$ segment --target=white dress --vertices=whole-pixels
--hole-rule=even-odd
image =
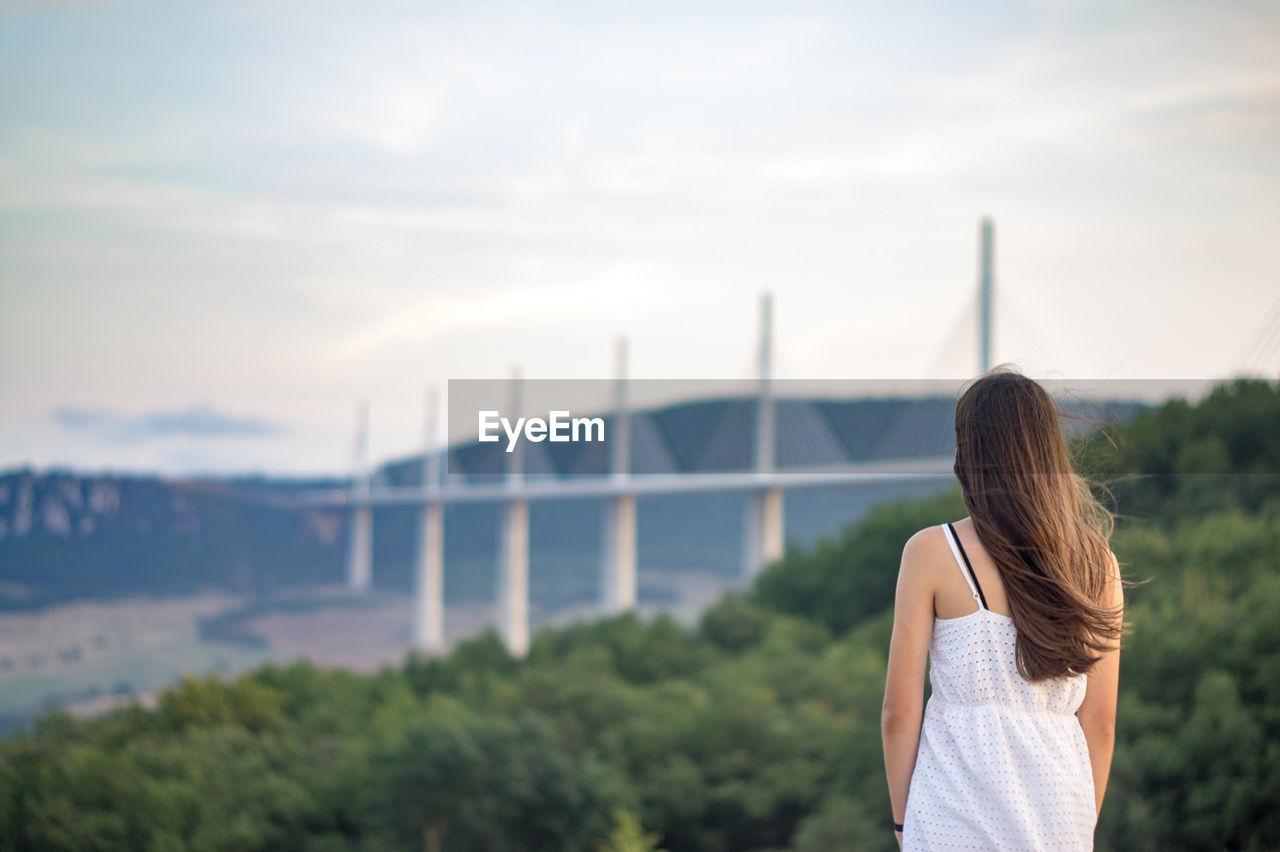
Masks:
[[[920,850],[1092,850],[1096,815],[1093,780],[1085,737],[1075,713],[1084,699],[1086,675],[1032,683],[1021,677],[1016,668],[1016,631],[1011,618],[988,610],[964,551],[949,524],[942,528],[979,608],[968,616],[935,620],[930,647],[931,695],[925,710],[916,764],[912,775],[904,817],[903,850]]]

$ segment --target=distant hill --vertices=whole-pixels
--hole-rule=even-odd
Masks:
[[[344,535],[342,518],[336,512],[296,510],[236,482],[189,482],[142,477],[84,476],[62,471],[42,473],[23,470],[0,475],[0,607],[25,608],[78,598],[125,597],[138,594],[181,595],[212,588],[251,593],[291,585],[338,581],[341,576],[340,545]]]
[[[23,470],[0,473],[0,609],[34,608],[73,599],[188,594],[209,588],[256,596],[291,587],[342,582],[347,544],[347,519],[338,509],[298,509],[288,498],[302,491],[343,487],[339,480],[251,478],[195,481]],[[954,399],[778,400],[779,465],[922,456],[953,454]],[[745,469],[751,457],[753,400],[730,398],[685,403],[636,413],[633,469],[690,472]],[[638,515],[641,571],[703,570],[733,576],[740,568],[742,498],[734,495],[644,499]],[[531,528],[531,593],[536,603],[553,607],[596,598],[602,504],[582,499],[534,505]],[[492,597],[498,512],[494,505],[455,505],[446,511],[446,598],[479,600]],[[909,485],[789,494],[787,500],[787,537],[803,545],[835,531],[883,498],[928,494],[947,484],[944,478]],[[374,512],[375,587],[411,589],[417,510],[394,506]],[[541,444],[527,464],[547,473],[604,473],[607,456],[584,446]],[[450,468],[482,475],[500,472],[503,458],[493,444],[451,447]],[[383,464],[375,478],[387,484],[412,485],[421,482],[422,458],[410,457]],[[1144,407],[1137,403],[1108,403],[1088,413],[1095,420],[1126,421]]]

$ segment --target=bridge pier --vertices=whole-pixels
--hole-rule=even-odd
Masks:
[[[498,587],[498,606],[501,630],[508,652],[515,657],[523,657],[528,651],[530,639],[528,570],[528,502],[522,499],[514,499],[506,503],[504,509]]]
[[[743,552],[744,556],[743,575],[749,581],[753,581],[765,566],[781,558],[784,551],[784,512],[783,493],[780,489],[772,488],[748,494],[744,531]]]
[[[358,594],[369,590],[372,578],[373,547],[372,528],[372,507],[367,499],[371,490],[370,476],[367,464],[368,418],[368,404],[361,401],[357,414],[357,435],[355,453],[355,491],[361,499],[353,510],[347,564],[347,581],[349,589]]]
[[[636,499],[634,495],[626,494],[611,499],[608,505],[605,523],[602,594],[602,606],[608,615],[620,614],[634,609],[637,602],[637,584]]]
[[[366,503],[357,507],[353,510],[347,565],[347,581],[349,589],[354,592],[363,593],[370,588],[372,576],[372,507]]]
[[[443,545],[444,528],[442,503],[434,502],[422,507],[420,519],[416,582],[415,587],[414,646],[429,655],[444,653],[445,647],[443,616],[444,612],[443,589],[444,550]]]
[[[443,575],[444,567],[444,537],[443,504],[437,500],[423,505],[420,513],[414,606],[414,646],[429,655],[440,654],[445,650],[444,627]],[[433,388],[428,394],[424,444],[423,487],[427,494],[438,497],[440,492],[441,456],[435,446],[438,409],[438,396]]]

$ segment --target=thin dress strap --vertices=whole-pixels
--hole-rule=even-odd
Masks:
[[[944,530],[949,544],[958,564],[968,571],[965,575],[966,582],[970,589],[972,595],[983,609],[987,609],[987,604],[979,583],[957,534],[951,523],[944,524]]]

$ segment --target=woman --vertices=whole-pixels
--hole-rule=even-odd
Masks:
[[[899,574],[882,722],[885,762],[897,839],[904,850],[965,849],[997,850],[1091,849],[1112,758],[1123,601],[1118,565],[1108,543],[1113,517],[1094,500],[1086,481],[1074,473],[1052,400],[1039,383],[1002,366],[975,381],[959,398],[956,413],[956,473],[970,517],[919,531],[905,545]],[[923,683],[928,658],[932,693],[922,715]]]

